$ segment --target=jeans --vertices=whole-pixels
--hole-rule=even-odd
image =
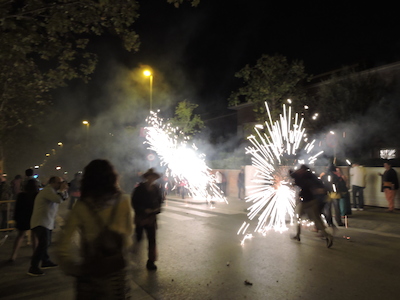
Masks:
[[[356,186],[357,185],[352,185],[353,206],[355,208],[363,208],[364,206],[364,198],[363,193],[364,187]],[[357,196],[358,194],[358,197]],[[358,199],[358,202],[357,200]]]
[[[49,262],[50,260],[47,250],[51,242],[51,233],[52,231],[46,228],[41,226],[38,226],[32,229],[33,234],[34,233],[38,240],[38,244],[32,256],[31,263],[31,267],[35,268],[39,268],[39,264],[41,260],[43,265],[44,262],[45,263]]]

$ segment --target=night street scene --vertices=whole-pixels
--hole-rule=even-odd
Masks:
[[[0,299],[140,299],[180,300],[293,299],[398,299],[400,236],[400,40],[397,11],[384,3],[307,2],[187,0],[0,0]]]

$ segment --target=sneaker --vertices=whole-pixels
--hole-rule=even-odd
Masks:
[[[355,208],[351,208],[352,211],[357,211],[359,209]]]
[[[150,270],[157,270],[157,266],[155,265],[153,261],[149,261],[148,259],[146,266],[147,269]]]
[[[333,244],[333,236],[329,235],[326,239],[327,248],[330,248]]]
[[[39,268],[31,267],[30,267],[27,273],[28,275],[33,276],[41,276],[46,274]]]
[[[364,211],[364,209],[362,208],[358,209],[361,211]]]
[[[51,261],[47,261],[49,262],[43,263],[42,264],[41,268],[44,269],[48,269],[57,267],[59,266]]]

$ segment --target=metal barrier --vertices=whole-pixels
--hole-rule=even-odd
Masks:
[[[1,220],[0,227],[0,232],[9,231],[10,231],[14,230],[15,222],[13,219],[14,213],[14,208],[16,200],[4,200],[0,201],[0,216]]]

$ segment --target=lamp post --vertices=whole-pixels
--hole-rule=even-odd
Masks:
[[[149,77],[149,81],[150,95],[150,111],[152,111],[152,96],[153,80],[153,75],[151,71],[150,70],[146,70],[142,73],[147,77]]]
[[[86,126],[87,130],[86,131],[86,138],[87,142],[86,140],[87,146],[88,144],[89,129],[90,123],[86,120],[85,120],[81,123]]]

